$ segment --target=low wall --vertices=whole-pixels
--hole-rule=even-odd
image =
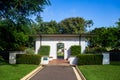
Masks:
[[[21,51],[12,51],[14,52],[10,52],[9,55],[9,64],[16,64],[16,54],[25,54],[25,52]]]
[[[69,61],[71,65],[77,65],[78,61],[78,58],[73,56],[72,56],[67,60]]]

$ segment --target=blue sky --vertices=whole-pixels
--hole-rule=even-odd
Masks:
[[[58,22],[61,22],[59,21],[66,19],[64,18],[75,17],[82,17],[86,20],[91,20],[89,19],[93,20],[94,24],[92,28],[91,29],[95,28],[96,27],[104,27],[102,26],[106,27],[115,25],[115,22],[119,20],[117,19],[120,18],[120,0],[50,0],[51,4],[51,6],[46,6],[44,10],[45,11],[41,13],[42,18],[43,16],[43,21],[47,21],[54,20]]]

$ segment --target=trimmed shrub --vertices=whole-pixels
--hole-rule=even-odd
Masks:
[[[42,56],[49,56],[50,50],[50,46],[41,46],[38,52],[38,54],[40,54]]]
[[[71,49],[71,55],[74,56],[79,55],[81,52],[81,46],[77,45],[73,45],[75,46],[71,46],[70,51]]]
[[[41,56],[40,55],[30,54],[16,54],[16,63],[19,64],[40,64]]]
[[[78,65],[95,65],[102,64],[103,56],[102,54],[82,54],[77,56],[78,58]]]

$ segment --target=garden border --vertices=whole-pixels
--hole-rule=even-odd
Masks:
[[[41,70],[44,68],[44,67],[40,65],[40,66],[35,69],[22,78],[19,80],[28,80],[36,74]]]
[[[86,80],[86,79],[78,67],[79,66],[75,66],[76,69],[82,80]]]

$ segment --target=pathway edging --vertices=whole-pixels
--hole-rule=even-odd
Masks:
[[[34,70],[19,80],[28,80],[36,74],[42,69],[43,69],[43,66],[40,66],[38,67]]]
[[[77,71],[75,67],[72,67],[75,74],[78,80],[82,80],[82,79]]]
[[[78,67],[79,66],[75,66],[76,69],[82,80],[86,80],[86,79]]]

